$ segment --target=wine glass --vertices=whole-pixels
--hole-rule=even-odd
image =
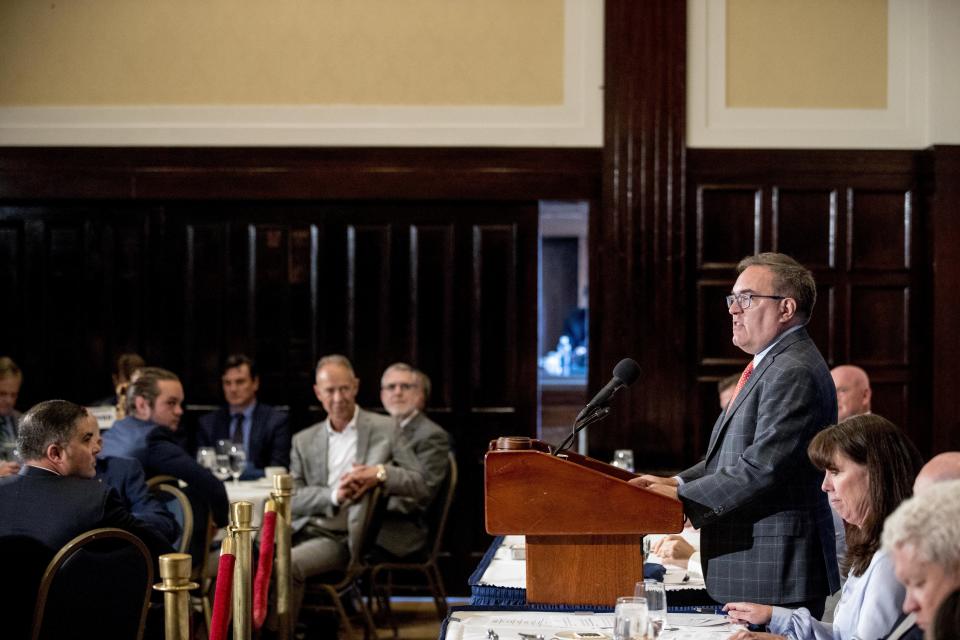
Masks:
[[[215,447],[203,446],[198,448],[197,453],[197,462],[203,467],[210,470],[214,469],[216,465],[216,457],[217,453]]]
[[[229,458],[229,465],[231,474],[235,484],[239,482],[239,478],[246,466],[246,455],[242,445],[238,444],[233,444],[229,446],[227,454]]]
[[[218,449],[214,457],[214,465],[211,470],[211,471],[215,477],[222,481],[226,481],[231,475],[231,466],[229,453]]]
[[[654,640],[658,638],[663,628],[667,626],[667,605],[665,587],[663,583],[650,579],[636,582],[634,593],[636,597],[641,597],[646,600],[649,625],[650,631],[649,635]]]
[[[645,598],[639,597],[619,597],[616,601],[614,627],[614,640],[642,640],[646,634],[648,619],[647,603]]]

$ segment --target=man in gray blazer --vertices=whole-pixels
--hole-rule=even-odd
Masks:
[[[444,499],[438,493],[449,472],[450,439],[446,431],[423,413],[430,390],[430,380],[424,373],[405,363],[394,363],[385,370],[381,379],[381,400],[388,413],[396,420],[404,439],[409,445],[421,466],[428,493],[420,500],[407,497],[392,496],[389,500],[377,541],[376,555],[386,560],[408,559],[426,548],[429,526],[425,517],[430,506],[436,499]]]
[[[292,502],[294,536],[292,554],[293,591],[292,614],[295,621],[302,601],[305,581],[311,576],[346,568],[352,552],[361,546],[360,534],[367,507],[363,494],[379,484],[386,495],[424,499],[427,492],[418,461],[401,437],[394,420],[359,408],[355,400],[359,385],[350,361],[340,354],[323,357],[317,364],[314,391],[327,413],[327,419],[294,435],[291,455],[291,470],[297,490]]]
[[[806,449],[813,435],[837,420],[836,391],[827,365],[805,330],[817,293],[811,272],[784,254],[765,253],[743,259],[738,266],[739,276],[726,302],[732,319],[733,343],[754,357],[739,381],[734,399],[714,424],[705,459],[672,479],[643,475],[631,482],[681,500],[687,517],[701,530],[701,551],[707,590],[716,601],[725,602],[742,600],[789,607],[807,607],[819,619],[827,596],[839,587],[831,512],[820,486],[820,475],[807,458]]]

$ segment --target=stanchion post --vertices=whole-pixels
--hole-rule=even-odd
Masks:
[[[290,474],[273,475],[274,490],[271,495],[277,504],[276,541],[276,570],[278,637],[282,640],[289,640],[292,636],[292,631],[296,621],[291,619],[292,571],[291,565],[292,531],[292,497],[295,492],[293,478]]]
[[[197,583],[190,581],[192,558],[189,554],[179,553],[162,554],[159,559],[159,571],[162,581],[152,587],[156,590],[164,593],[164,610],[165,636],[166,640],[190,640],[190,600],[189,591],[198,587]]]
[[[250,640],[252,636],[252,535],[258,528],[251,526],[253,507],[252,502],[240,501],[231,504],[231,523],[228,531],[234,536],[236,561],[233,590],[233,640]]]

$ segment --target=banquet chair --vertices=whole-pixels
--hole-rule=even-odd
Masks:
[[[191,507],[191,515],[192,531],[190,536],[181,535],[181,544],[187,553],[193,554],[193,566],[190,580],[197,583],[199,587],[196,592],[191,593],[191,603],[194,609],[202,614],[207,634],[209,634],[212,614],[212,592],[215,570],[215,560],[210,560],[210,553],[217,529],[208,508],[203,508],[203,514],[194,509],[188,495],[189,485],[183,481],[171,475],[158,475],[147,479],[147,485],[153,490],[167,491],[166,487],[177,489]],[[201,553],[199,549],[206,550],[206,553]],[[197,521],[202,518],[202,523]],[[197,527],[203,526],[202,530]]]
[[[149,488],[155,495],[174,516],[181,528],[181,533],[175,545],[176,550],[181,553],[189,553],[190,543],[192,536],[194,523],[192,506],[186,494],[173,484],[158,483]]]
[[[370,612],[359,587],[359,580],[368,568],[364,561],[376,539],[386,500],[382,495],[382,488],[378,486],[366,494],[367,507],[358,538],[359,543],[352,551],[347,569],[314,576],[307,580],[305,587],[303,610],[311,612],[332,611],[336,612],[348,640],[355,640],[356,636],[342,599],[349,596],[358,607],[363,618],[364,630],[364,639],[376,638],[376,629]],[[320,604],[319,600],[329,600],[329,605]]]
[[[41,581],[34,612],[32,640],[87,637],[105,640],[138,640],[142,638],[153,580],[153,564],[149,551],[139,538],[121,529],[101,528],[83,533],[66,543],[48,564]]]
[[[433,543],[422,556],[390,562],[380,562],[370,567],[370,592],[378,603],[380,611],[386,614],[392,628],[394,637],[398,637],[398,628],[390,607],[390,599],[394,592],[416,593],[424,589],[424,584],[409,582],[394,582],[394,572],[408,575],[412,573],[420,573],[426,582],[425,587],[433,598],[439,619],[444,620],[447,613],[447,605],[445,588],[437,563],[449,514],[458,482],[458,468],[454,454],[450,451],[448,473],[436,497],[426,513],[428,528],[427,540]],[[381,582],[380,577],[385,572],[387,580],[385,584]]]

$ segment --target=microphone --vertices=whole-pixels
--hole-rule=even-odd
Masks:
[[[615,366],[611,380],[596,394],[577,416],[576,420],[579,420],[598,407],[605,406],[616,392],[621,388],[631,385],[640,376],[641,370],[638,364],[632,359],[628,358],[624,358]]]

